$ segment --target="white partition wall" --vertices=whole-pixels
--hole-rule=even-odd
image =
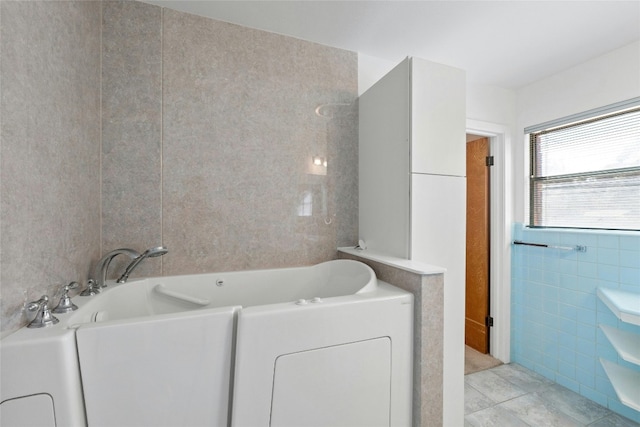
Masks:
[[[466,94],[465,73],[461,70],[412,57],[411,65],[411,173],[466,177]]]
[[[443,400],[443,426],[464,425],[464,405],[464,369],[465,265],[466,227],[466,84],[464,71],[413,57],[411,64],[412,104],[411,115],[412,178],[411,199],[411,259],[442,266],[447,269],[444,279]]]
[[[416,58],[407,58],[375,84],[360,97],[360,148],[359,157],[360,236],[371,250],[392,256],[410,259],[446,268],[444,287],[444,322],[443,425],[464,425],[464,406],[464,350],[466,179],[466,89],[464,71]]]
[[[464,422],[464,373],[465,267],[466,182],[464,177],[417,174],[412,174],[412,259],[444,267],[448,270],[444,274],[443,382],[443,426],[462,426]]]
[[[383,252],[396,257],[409,258],[409,209],[410,163],[409,150],[410,129],[408,120],[410,103],[409,84],[409,61],[405,60],[397,66],[361,96],[359,100],[359,237],[365,240],[369,249]]]

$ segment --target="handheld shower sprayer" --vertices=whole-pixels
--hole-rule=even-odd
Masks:
[[[163,246],[159,246],[148,249],[141,254],[132,261],[127,267],[124,272],[117,281],[119,283],[125,283],[130,275],[133,271],[143,260],[147,258],[158,257],[164,255],[168,253],[168,249]]]

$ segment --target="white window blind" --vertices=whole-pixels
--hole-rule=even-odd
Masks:
[[[530,133],[531,167],[530,192],[530,225],[536,227],[554,227],[640,230],[640,106],[627,110],[572,124]]]

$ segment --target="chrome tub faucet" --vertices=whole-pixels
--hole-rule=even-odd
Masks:
[[[132,249],[126,248],[120,248],[109,252],[100,259],[96,265],[94,275],[95,276],[96,288],[99,289],[106,287],[106,283],[107,271],[110,264],[113,258],[119,255],[126,255],[130,258],[134,260],[141,256],[138,252]]]
[[[168,249],[162,246],[159,246],[148,249],[144,252],[135,258],[133,260],[127,267],[124,272],[117,281],[119,283],[126,283],[129,276],[133,271],[144,259],[154,257],[158,257],[164,255],[168,252]]]

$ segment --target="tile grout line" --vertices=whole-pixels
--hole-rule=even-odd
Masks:
[[[160,13],[160,237],[161,245],[165,247],[164,236],[164,211],[163,207],[164,183],[164,14],[164,8],[160,8]],[[161,275],[165,276],[164,260],[162,256],[160,261]]]

